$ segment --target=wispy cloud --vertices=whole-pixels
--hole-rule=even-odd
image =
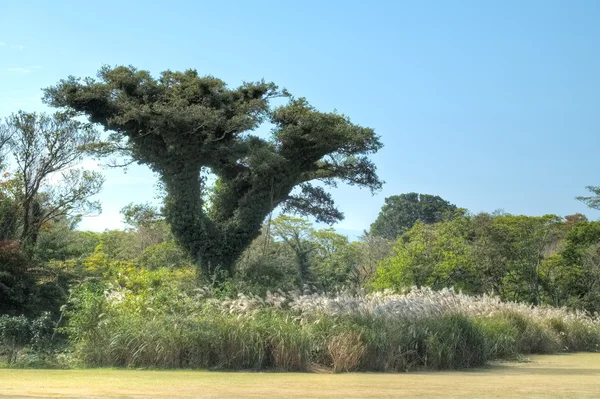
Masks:
[[[34,70],[42,69],[42,67],[40,66],[31,66],[27,67],[12,67],[6,68],[6,71],[10,72],[23,73],[29,73],[33,71]]]
[[[26,46],[25,46],[21,44],[10,44],[4,41],[0,41],[0,47],[5,47],[20,51],[26,49]]]

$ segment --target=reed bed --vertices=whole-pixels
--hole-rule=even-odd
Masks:
[[[217,299],[201,289],[190,293],[154,291],[140,294],[121,287],[105,287],[104,291],[83,286],[74,295],[67,312],[69,322],[64,330],[69,336],[75,358],[85,366],[115,366],[124,367],[241,369],[294,371],[329,370],[336,372],[361,371],[406,371],[428,369],[463,369],[481,366],[493,359],[517,359],[527,354],[569,351],[600,351],[600,319],[595,315],[563,309],[505,302],[491,296],[467,296],[450,289],[439,291],[414,288],[407,293],[379,292],[367,294],[270,293],[265,296],[239,295],[235,298]]]

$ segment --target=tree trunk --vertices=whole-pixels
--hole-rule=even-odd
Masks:
[[[27,248],[31,245],[30,239],[31,240],[30,234],[32,221],[31,220],[31,200],[27,199],[23,201],[23,226],[20,239],[23,246]]]
[[[171,172],[163,174],[163,179],[167,187],[168,195],[165,204],[165,217],[171,228],[174,235],[178,241],[196,261],[200,272],[198,278],[207,281],[220,282],[225,278],[233,274],[235,262],[241,253],[227,243],[227,236],[204,214],[199,171],[193,167],[180,167],[176,173]]]

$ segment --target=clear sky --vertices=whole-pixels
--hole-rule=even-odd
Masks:
[[[334,197],[347,218],[337,226],[342,232],[355,233],[367,228],[376,217],[386,196],[414,191],[435,194],[474,212],[502,209],[509,213],[535,215],[584,213],[594,220],[600,217],[573,198],[586,193],[583,186],[600,183],[600,1],[465,1],[175,1],[43,1],[1,0],[0,5],[0,117],[19,110],[43,110],[40,90],[70,75],[92,77],[101,65],[131,65],[154,72],[195,68],[202,74],[212,74],[233,85],[263,78],[287,88],[296,96],[304,96],[321,111],[336,110],[350,116],[353,122],[376,129],[386,147],[374,157],[381,177],[388,183],[377,196],[348,186],[334,190]],[[104,204],[103,215],[82,221],[81,228],[100,230],[120,226],[119,210],[128,203],[154,201],[156,178],[144,167],[134,167],[125,174],[119,170],[106,171],[107,181],[99,198]]]

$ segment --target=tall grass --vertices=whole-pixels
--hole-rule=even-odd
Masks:
[[[460,369],[480,366],[490,359],[512,359],[530,353],[551,353],[561,351],[600,351],[600,319],[591,315],[559,309],[502,302],[492,296],[471,297],[449,290],[437,292],[426,289],[414,290],[402,295],[386,292],[364,295],[328,295],[292,293],[269,293],[264,297],[241,295],[234,299],[218,300],[198,291],[191,293],[155,291],[141,294],[122,287],[92,287],[84,285],[74,294],[68,312],[69,323],[65,329],[71,340],[75,356],[86,366],[111,366],[165,368],[269,369],[287,371],[309,371],[316,367],[330,369],[335,372],[360,371],[403,371],[423,369]]]

